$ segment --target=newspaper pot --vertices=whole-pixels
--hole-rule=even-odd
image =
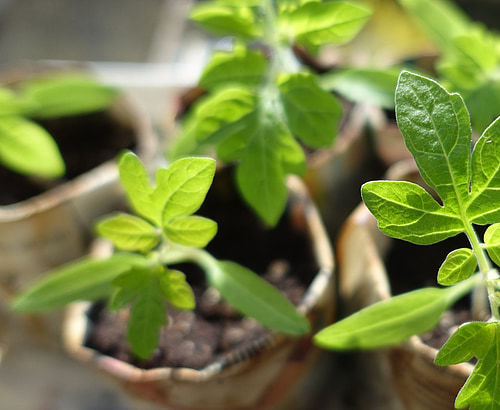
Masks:
[[[331,248],[317,211],[310,200],[302,183],[296,178],[289,178],[290,198],[287,211],[277,229],[283,224],[304,237],[314,265],[304,294],[298,307],[308,318],[311,324],[312,333],[300,338],[292,338],[273,332],[268,332],[252,341],[220,355],[198,370],[185,367],[162,367],[146,370],[103,354],[86,346],[92,326],[88,313],[89,304],[81,303],[70,306],[67,311],[63,337],[65,346],[69,353],[84,362],[91,362],[101,371],[111,376],[136,398],[138,408],[151,408],[153,402],[161,408],[184,409],[254,409],[277,408],[290,409],[305,405],[312,395],[327,379],[323,374],[329,370],[331,356],[327,356],[311,344],[311,335],[325,324],[332,322],[335,311],[333,260]],[[275,254],[274,238],[267,247],[261,242],[251,239],[250,254],[264,250],[275,260],[282,257]],[[216,219],[219,224],[218,238],[227,235],[230,243],[239,245],[240,241],[231,234],[226,235],[222,221]],[[218,197],[217,175],[208,197],[215,191]],[[252,213],[240,214],[241,220],[251,219]],[[300,261],[302,251],[293,251]],[[267,236],[274,230],[263,230]],[[224,195],[227,185],[219,191]],[[294,241],[285,236],[282,241]],[[244,230],[240,236],[249,235]],[[237,256],[233,260],[242,261]]]
[[[391,294],[391,286],[388,274],[388,255],[397,242],[403,242],[387,237],[377,229],[377,221],[362,203],[354,211],[343,226],[336,249],[338,258],[339,293],[346,306],[346,310],[351,313],[376,302],[390,298]],[[438,350],[425,342],[421,336],[413,336],[406,342],[398,346],[388,348],[377,352],[378,358],[377,368],[386,370],[385,378],[395,396],[404,404],[403,408],[411,410],[432,410],[453,409],[456,396],[472,370],[472,365],[465,363],[444,367],[433,364]],[[388,179],[403,180],[414,182],[421,181],[414,161],[403,161],[393,166],[388,173]],[[426,256],[421,256],[411,259],[416,268]],[[426,247],[419,246],[425,253]],[[437,269],[430,274],[437,274]]]
[[[3,302],[8,300],[41,273],[63,263],[81,256],[86,252],[95,218],[109,212],[119,204],[123,195],[119,183],[117,166],[112,158],[76,177],[30,198],[12,204],[0,206],[0,288]],[[146,115],[136,103],[127,96],[122,96],[106,111],[94,114],[53,120],[56,124],[74,124],[80,134],[85,131],[86,120],[90,118],[105,122],[106,126],[114,127],[128,135],[136,152],[147,163],[152,161],[156,148],[156,140]]]

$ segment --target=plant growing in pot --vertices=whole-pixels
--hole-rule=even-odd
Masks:
[[[498,265],[498,203],[499,171],[498,164],[500,128],[498,118],[489,126],[477,142],[471,155],[471,131],[468,113],[463,100],[458,94],[450,94],[435,81],[404,71],[400,76],[396,93],[396,112],[398,123],[408,148],[413,155],[424,181],[440,196],[441,204],[421,187],[410,182],[388,181],[375,181],[365,184],[362,189],[363,201],[378,220],[378,227],[387,235],[419,244],[432,244],[462,233],[466,235],[472,247],[454,250],[446,258],[438,271],[438,281],[444,288],[429,287],[409,292],[369,306],[318,333],[314,341],[321,346],[334,349],[371,349],[397,344],[412,336],[432,329],[439,321],[442,314],[467,293],[473,292],[473,312],[482,312],[487,317],[486,321],[478,320],[461,325],[443,346],[435,358],[436,364],[444,366],[466,362],[475,357],[477,362],[455,400],[456,408],[491,409],[499,407],[497,376],[499,372],[497,354],[499,323],[498,300],[499,276],[486,254]],[[489,225],[481,242],[472,225]],[[417,401],[412,408],[423,408]]]
[[[313,282],[300,306],[303,313],[307,313],[312,324],[278,291],[250,270],[235,262],[219,260],[203,249],[216,233],[218,225],[210,219],[192,215],[202,204],[214,176],[215,161],[207,158],[183,158],[171,164],[169,168],[157,170],[155,187],[151,186],[146,170],[134,154],[128,152],[119,160],[120,177],[136,215],[121,213],[102,220],[97,226],[97,232],[111,240],[119,251],[103,260],[88,258],[62,268],[19,297],[14,304],[15,309],[25,311],[52,309],[78,299],[93,299],[111,295],[109,306],[113,311],[132,304],[132,308],[112,317],[113,322],[128,317],[129,364],[94,352],[89,355],[89,348],[76,349],[88,359],[93,357],[101,367],[112,373],[137,392],[163,404],[178,407],[192,407],[217,406],[221,408],[265,405],[285,394],[284,387],[301,377],[295,366],[304,361],[308,367],[311,359],[293,358],[290,368],[287,362],[307,345],[308,337],[295,339],[257,329],[253,340],[216,360],[188,370],[185,365],[168,361],[168,355],[157,348],[161,327],[167,324],[165,305],[168,301],[169,326],[162,335],[162,343],[173,337],[176,341],[172,350],[182,350],[183,338],[194,349],[185,354],[187,361],[200,354],[193,338],[198,332],[211,334],[206,321],[192,322],[183,320],[182,313],[174,313],[172,308],[190,310],[194,308],[194,294],[183,273],[174,268],[184,261],[200,265],[211,288],[202,292],[206,297],[218,299],[218,293],[239,311],[258,320],[266,326],[285,334],[297,337],[306,334],[310,327],[331,319],[332,309],[329,300],[332,288],[331,269],[325,262],[331,263],[331,255],[321,256],[318,261],[323,270]],[[313,216],[314,224],[318,224],[310,205],[300,200],[291,212],[299,219],[300,230],[312,228],[303,218]],[[253,390],[243,396],[236,386],[253,384]],[[320,232],[322,239],[313,246],[328,246],[324,232]],[[293,230],[284,241],[293,246]],[[224,247],[234,248],[233,238],[224,243]],[[323,313],[314,312],[323,304],[329,305]],[[196,283],[192,271],[187,270],[190,283]],[[74,329],[70,323],[70,338],[75,339]],[[229,322],[235,322],[234,312],[229,314]],[[219,304],[217,309],[227,311],[227,306]],[[209,321],[214,321],[217,314],[212,312]],[[155,356],[151,361],[139,360],[149,358],[155,352]],[[245,360],[253,357],[256,362],[252,364]],[[241,221],[236,223],[238,231],[242,227]],[[252,239],[252,247],[258,248],[258,244]],[[268,391],[270,382],[275,388]],[[246,218],[238,213],[237,219]],[[246,235],[253,236],[250,228]],[[317,251],[323,253],[329,249],[323,249]],[[207,302],[199,299],[199,305]]]
[[[42,74],[12,75],[0,90],[1,96],[0,141],[0,179],[3,189],[0,199],[0,257],[3,263],[0,269],[0,288],[4,298],[9,298],[23,287],[34,275],[83,254],[88,242],[91,221],[97,216],[109,211],[120,196],[115,165],[110,161],[121,149],[135,147],[140,154],[150,158],[155,144],[149,125],[135,105],[115,89],[98,83],[84,74],[64,72]]]
[[[358,4],[346,2],[302,1],[247,1],[241,2],[217,0],[203,3],[194,8],[191,14],[193,20],[217,35],[230,35],[236,38],[233,50],[229,52],[216,52],[202,73],[199,84],[207,93],[188,113],[183,131],[170,152],[171,159],[184,155],[214,150],[221,161],[236,162],[236,183],[245,201],[269,226],[275,225],[283,212],[287,197],[285,178],[288,174],[303,175],[309,173],[306,179],[320,195],[324,194],[325,179],[331,179],[331,175],[344,175],[340,171],[332,172],[328,164],[332,156],[343,157],[335,164],[347,174],[352,173],[361,151],[344,153],[352,146],[351,141],[361,133],[362,123],[358,116],[344,127],[343,141],[335,151],[330,150],[310,161],[307,168],[305,151],[316,151],[333,145],[342,115],[342,106],[338,99],[320,86],[317,75],[306,70],[293,55],[293,46],[302,46],[313,52],[325,44],[343,44],[354,38],[372,12]]]

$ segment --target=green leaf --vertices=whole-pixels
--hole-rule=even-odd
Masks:
[[[444,363],[453,362],[464,357],[470,357],[475,356],[479,359],[473,371],[460,391],[454,404],[458,408],[470,407],[472,409],[487,409],[491,410],[499,408],[500,404],[500,326],[498,322],[494,323],[469,324],[464,326],[466,330],[452,336],[448,342],[443,348],[446,352],[441,354],[440,362]],[[458,345],[461,341],[464,345]]]
[[[139,159],[133,152],[127,152],[120,157],[118,168],[119,166],[120,179],[134,210],[140,215],[150,220],[151,220],[151,215],[155,214],[155,207],[150,198],[153,191],[149,178],[148,173]]]
[[[324,89],[336,92],[350,101],[367,103],[389,109],[394,108],[394,96],[400,70],[394,69],[355,68],[332,71],[321,76],[319,80],[320,84]]]
[[[471,24],[468,18],[464,12],[452,2],[447,0],[397,0],[409,13],[440,49],[444,51],[454,48],[453,39],[471,28]]]
[[[112,282],[113,286],[114,286],[126,289],[133,289],[137,290],[147,284],[150,278],[157,269],[162,269],[155,266],[148,266],[144,267],[140,266],[134,266],[125,272],[116,277]]]
[[[111,282],[119,275],[138,265],[145,265],[149,262],[142,256],[134,254],[117,253],[105,260],[93,260],[88,258],[72,263],[50,272],[48,275],[14,300],[12,307],[18,311],[38,311],[58,309],[76,300],[94,300],[110,295],[112,291]]]
[[[377,218],[379,229],[391,237],[402,239],[418,244],[430,244],[435,243],[464,231],[464,227],[460,218],[452,213],[449,213],[434,200],[427,191],[413,183],[401,181],[372,181],[363,185],[361,190],[363,200],[370,211]]]
[[[202,26],[208,31],[214,34],[221,35],[229,35],[241,37],[245,39],[249,39],[257,37],[261,34],[261,29],[257,22],[253,13],[250,8],[220,4],[214,1],[199,4],[191,11],[190,18]]]
[[[23,82],[19,98],[27,103],[28,110],[26,114],[38,118],[48,118],[77,115],[81,115],[105,109],[117,98],[118,92],[116,88],[100,84],[91,78],[86,76],[73,73],[74,74],[62,74],[33,79]]]
[[[249,142],[237,168],[236,175],[238,186],[245,200],[270,227],[276,225],[285,208],[287,197],[287,190],[285,184],[285,176],[279,153],[277,150],[276,139],[280,134],[288,132],[269,114],[263,114],[262,118],[252,129],[248,130]]]
[[[340,321],[322,330],[314,336],[314,343],[323,348],[342,350],[351,349],[373,349],[400,343],[413,335],[425,332],[434,327],[438,322],[443,312],[456,300],[465,294],[470,288],[456,286],[442,289],[434,288],[425,288],[399,295],[367,307]]]
[[[423,178],[438,193],[447,209],[452,210],[459,214],[463,205],[468,199],[470,175],[471,130],[468,112],[462,99],[458,94],[450,94],[435,81],[418,75],[403,71],[400,75],[396,91],[396,115],[399,127],[408,148],[414,157]]]
[[[266,60],[261,53],[252,51],[242,47],[237,47],[232,53],[222,52],[215,52],[210,62],[206,65],[200,78],[199,83],[205,89],[210,90],[218,87],[222,85],[235,84],[239,84],[249,86],[257,86],[263,81],[267,68],[267,64]]]
[[[166,299],[176,308],[184,310],[192,310],[195,306],[195,299],[193,291],[191,287],[187,282],[183,273],[175,270],[167,270],[164,274],[160,276],[160,287]]]
[[[497,117],[499,113],[498,108],[500,105],[500,81],[492,79],[475,89],[470,91],[463,90],[462,93],[464,97],[466,104],[470,111],[473,128],[477,133],[482,133]]]
[[[279,29],[283,37],[290,39],[295,38],[296,42],[301,45],[317,47],[327,43],[338,44],[342,44],[348,42],[357,34],[371,14],[370,10],[360,5],[339,1],[334,2],[307,2],[300,7],[288,12],[282,12],[279,17]]]
[[[133,300],[137,297],[138,291],[134,288],[117,288],[111,297],[108,307],[111,311],[117,311],[122,309],[133,302]]]
[[[217,231],[217,223],[210,219],[198,216],[184,216],[170,219],[164,229],[167,236],[171,241],[182,245],[203,248],[213,239]]]
[[[0,116],[0,162],[14,171],[25,174],[31,174],[39,176],[52,178],[62,176],[65,171],[65,166],[58,148],[55,142],[48,132],[32,121],[16,116]]]
[[[500,217],[500,209],[497,204],[500,203],[500,191],[498,188],[500,185],[500,118],[497,118],[485,131],[476,144],[472,156],[472,172],[471,193],[469,203],[467,209],[467,215],[473,223],[482,224],[489,224],[497,222]]]
[[[156,176],[156,189],[150,197],[158,211],[152,219],[162,226],[166,226],[171,219],[176,217],[189,215],[197,211],[203,202],[212,182],[214,176],[216,164],[214,160],[209,158],[197,158],[189,157],[178,160],[173,163],[166,169],[158,169]]]
[[[131,310],[128,328],[127,337],[133,353],[142,359],[147,359],[152,355],[158,344],[160,328],[167,324],[166,313],[161,290],[156,280],[151,280],[141,291],[136,300]]]
[[[482,322],[472,322],[461,325],[455,333],[451,336],[438,353],[435,359],[435,363],[441,366],[447,366],[469,361],[473,356],[482,357],[487,352],[493,339],[495,327]]]
[[[215,268],[207,271],[209,282],[221,293],[222,297],[243,314],[254,318],[265,326],[280,332],[296,336],[303,335],[309,331],[309,323],[279,291],[248,269],[236,263],[229,261],[217,261]]]
[[[485,233],[484,237],[484,241],[487,246],[487,250],[488,254],[495,264],[500,265],[500,223],[496,223],[488,227]]]
[[[300,74],[292,74],[282,75],[279,80],[279,85],[281,98],[285,112],[288,126],[291,132],[299,138],[307,145],[313,148],[328,147],[333,143],[339,123],[342,112],[342,107],[335,97],[318,86],[316,79],[311,75],[302,73]]]
[[[453,285],[470,277],[475,272],[477,265],[477,260],[472,250],[468,248],[462,248],[450,252],[439,269],[438,274],[438,282],[442,285],[448,286],[449,285]]]
[[[155,227],[151,225],[143,219],[138,217],[123,213],[120,213],[106,218],[98,223],[96,227],[98,234],[110,240],[118,249],[145,252],[155,247],[158,243],[160,239],[160,234]]]
[[[21,115],[23,110],[23,104],[11,90],[5,87],[0,87],[0,116],[4,116]]]

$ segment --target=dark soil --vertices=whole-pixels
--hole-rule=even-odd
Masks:
[[[136,141],[133,131],[129,127],[119,123],[106,111],[96,113],[38,121],[54,138],[60,150],[66,165],[66,173],[64,177],[56,180],[48,180],[18,174],[0,165],[0,205],[7,205],[24,200],[39,194],[54,186],[59,185],[78,176],[115,157],[122,149],[132,149]]]
[[[104,304],[96,305],[89,313],[92,324],[86,345],[107,355],[112,356],[144,368],[151,368],[164,366],[202,368],[233,349],[243,350],[254,341],[270,332],[250,319],[243,318],[224,302],[220,300],[217,291],[206,286],[203,272],[193,265],[186,264],[174,267],[182,270],[193,287],[196,298],[196,309],[192,312],[181,312],[168,308],[169,325],[161,331],[160,345],[151,359],[141,362],[133,356],[125,339],[128,311],[112,313],[104,309]],[[305,291],[318,269],[315,262],[303,221],[288,211],[274,230],[267,230],[252,212],[242,204],[231,180],[230,170],[219,172],[199,214],[207,216],[219,223],[218,233],[207,249],[219,259],[230,259],[252,269],[281,290],[295,305],[299,304]]]

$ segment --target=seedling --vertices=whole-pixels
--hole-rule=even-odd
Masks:
[[[255,318],[263,325],[286,334],[297,336],[309,332],[309,323],[279,291],[248,269],[232,261],[218,260],[203,249],[213,238],[217,230],[216,222],[200,216],[192,215],[202,204],[213,179],[216,161],[206,158],[184,158],[176,161],[166,169],[159,169],[156,174],[156,187],[150,184],[147,172],[138,158],[130,152],[123,155],[119,163],[120,178],[135,214],[119,213],[106,218],[97,224],[97,232],[112,242],[118,251],[105,260],[84,259],[57,270],[18,298],[14,303],[13,308],[20,311],[38,311],[58,308],[78,299],[91,300],[111,296],[109,307],[113,311],[131,305],[128,338],[132,351],[140,358],[149,358],[157,346],[160,328],[167,324],[165,304],[177,309],[192,310],[195,306],[193,292],[182,272],[169,268],[173,264],[188,262],[196,263],[205,271],[208,282],[231,304],[243,314]]]
[[[276,225],[284,210],[287,197],[284,177],[288,174],[302,175],[306,169],[305,155],[298,141],[311,148],[330,147],[335,137],[342,111],[341,105],[335,97],[321,88],[315,75],[301,70],[291,51],[294,43],[315,52],[324,44],[343,44],[355,36],[371,13],[362,6],[345,2],[328,2],[304,0],[249,0],[243,1],[215,0],[202,3],[193,10],[191,18],[213,33],[234,36],[237,40],[233,52],[217,52],[205,68],[199,84],[209,92],[208,96],[197,104],[186,122],[183,134],[171,153],[174,158],[201,151],[208,147],[215,147],[218,158],[227,162],[237,161],[236,182],[246,202],[270,226]]]
[[[448,88],[461,94],[471,114],[472,126],[475,132],[479,134],[495,119],[500,111],[500,43],[497,36],[479,24],[472,21],[452,2],[445,0],[398,0],[417,21],[424,30],[439,48],[441,56],[437,63],[437,70],[442,81],[447,84]]]
[[[362,185],[362,197],[367,207],[378,220],[379,229],[387,235],[417,244],[428,245],[462,233],[467,236],[472,248],[455,249],[446,258],[439,270],[437,280],[445,288],[431,287],[415,290],[372,305],[319,332],[314,339],[319,346],[332,349],[371,349],[398,343],[413,335],[430,330],[437,324],[442,314],[455,302],[473,289],[477,296],[482,292],[487,292],[490,308],[488,313],[492,317],[486,322],[473,322],[462,325],[449,339],[435,358],[438,365],[449,365],[467,361],[476,356],[478,360],[473,372],[457,396],[455,403],[456,408],[491,409],[500,407],[500,291],[500,277],[488,258],[500,265],[500,118],[494,121],[478,140],[471,155],[471,130],[469,116],[462,97],[455,93],[450,94],[435,81],[409,72],[401,72],[396,91],[396,113],[398,124],[408,148],[413,155],[423,179],[440,197],[442,204],[438,203],[425,189],[413,183],[396,181],[373,181]],[[474,229],[475,225],[489,225],[481,243]]]
[[[15,91],[5,87],[0,87],[0,163],[14,171],[24,174],[50,178],[61,177],[65,171],[65,165],[56,143],[47,131],[33,120],[89,113],[107,107],[116,97],[117,91],[113,88],[101,85],[90,79],[81,75],[68,74],[37,78],[25,81],[19,84]]]

